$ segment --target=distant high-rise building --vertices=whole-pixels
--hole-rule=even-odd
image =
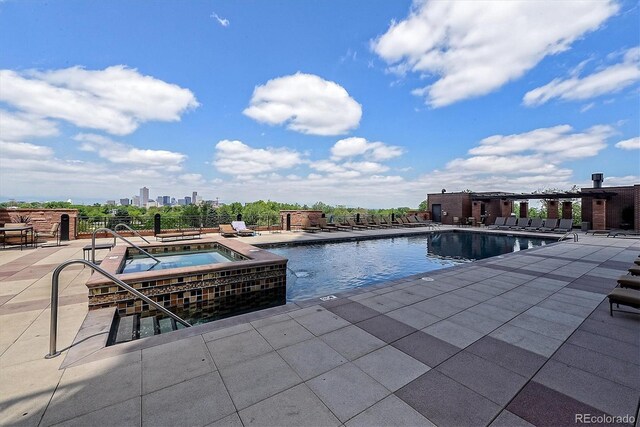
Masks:
[[[129,206],[130,204],[130,199],[128,198],[124,198],[120,199],[120,205],[123,206]]]
[[[140,197],[138,195],[134,195],[133,198],[133,205],[139,207],[141,206],[140,201]]]
[[[185,205],[189,205],[192,204],[192,198],[189,196],[185,196],[184,201],[185,199]]]
[[[195,201],[193,202],[197,205],[201,205],[203,202],[203,197],[198,195],[197,194]]]
[[[183,205],[187,204],[186,203],[185,199],[184,198],[180,198],[179,200],[178,198],[177,204],[182,206]]]
[[[140,190],[140,200],[141,206],[146,206],[149,200],[149,189],[146,187],[142,187]]]
[[[145,206],[146,208],[155,207],[157,206],[157,202],[154,200],[149,200]]]
[[[164,195],[166,196],[162,196],[162,204],[165,205],[171,205],[172,201],[171,202],[171,198],[172,197]]]
[[[157,206],[161,206],[163,205],[163,201],[162,196],[159,196],[156,198]]]
[[[106,203],[106,205],[111,205],[115,206],[116,203],[115,200],[107,200]]]
[[[175,205],[177,202],[175,198],[173,197],[171,197],[171,205]]]
[[[197,201],[198,195],[197,191],[193,191],[192,194],[191,200],[192,204],[197,204]]]

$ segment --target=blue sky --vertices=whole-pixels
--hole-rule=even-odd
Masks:
[[[131,197],[144,185],[150,188],[152,197],[165,194],[180,197],[196,191],[206,199],[247,202],[259,199],[306,203],[321,202],[368,207],[416,206],[431,191],[520,191],[590,185],[591,172],[604,172],[606,185],[626,185],[640,182],[640,40],[638,3],[630,1],[433,2],[429,1],[242,1],[155,2],[5,1],[0,3],[0,199],[98,201]]]

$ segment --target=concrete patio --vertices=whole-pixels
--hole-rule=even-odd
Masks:
[[[553,244],[344,293],[329,302],[307,301],[256,312],[107,348],[73,360],[67,351],[57,358],[45,360],[49,337],[49,302],[52,270],[63,260],[82,257],[82,248],[88,241],[74,241],[62,247],[0,250],[0,424],[4,425],[263,426],[491,425],[495,426],[576,425],[576,415],[637,417],[640,394],[640,316],[615,312],[610,318],[606,295],[640,252],[640,240],[579,235],[581,241]],[[59,347],[70,346],[86,317],[88,268],[73,265],[61,273]],[[249,244],[358,237],[365,235],[398,233],[398,230],[365,231],[315,234],[295,233],[268,234],[244,239]],[[402,233],[420,233],[426,230],[406,229]]]

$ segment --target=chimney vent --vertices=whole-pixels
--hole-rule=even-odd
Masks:
[[[602,187],[602,183],[604,179],[602,173],[594,173],[593,175],[592,173],[593,188],[597,188],[598,189]]]

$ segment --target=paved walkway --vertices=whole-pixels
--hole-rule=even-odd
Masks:
[[[0,251],[0,425],[154,425],[270,426],[481,425],[575,425],[575,414],[636,416],[640,394],[640,316],[616,313],[610,318],[605,296],[640,252],[639,240],[581,236],[580,242],[556,244],[411,277],[344,294],[332,302],[291,304],[105,349],[81,360],[43,359],[48,350],[48,302],[52,268],[68,258],[80,258],[84,241],[57,248]],[[71,344],[87,314],[85,282],[90,270],[73,266],[64,271],[61,279],[60,346]],[[316,239],[328,236],[286,233],[253,237],[253,242]]]

